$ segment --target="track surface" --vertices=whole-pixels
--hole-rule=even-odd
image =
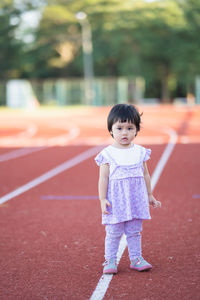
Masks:
[[[94,162],[94,155],[38,185],[0,205],[0,300],[37,300],[42,299],[63,300],[67,299],[82,300],[90,298],[102,274],[102,266],[104,251],[104,228],[101,224],[101,217],[99,204],[95,197],[97,193],[98,169]],[[138,273],[129,269],[128,253],[126,248],[118,267],[119,271],[113,278],[104,298],[108,300],[123,300],[199,299],[200,290],[199,286],[200,240],[199,230],[200,210],[200,184],[199,180],[200,158],[200,107],[183,107],[161,106],[146,107],[138,107],[143,113],[143,127],[137,138],[136,143],[152,148],[152,157],[148,164],[151,174],[155,168],[169,140],[169,128],[175,130],[178,135],[178,141],[163,171],[154,191],[155,196],[161,201],[163,206],[161,210],[151,210],[152,220],[144,223],[143,230],[143,256],[152,263],[153,268],[151,272]],[[1,181],[0,198],[13,191],[52,169],[99,144],[99,149],[111,141],[106,129],[106,119],[109,108],[77,108],[50,111],[40,110],[36,112],[10,111],[0,111],[0,175]]]

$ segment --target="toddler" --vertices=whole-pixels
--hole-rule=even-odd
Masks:
[[[150,219],[149,204],[155,207],[161,207],[161,203],[155,199],[152,194],[150,177],[147,166],[146,161],[150,158],[151,150],[133,143],[136,136],[140,129],[141,117],[138,111],[133,105],[121,104],[117,104],[111,109],[107,120],[108,130],[113,138],[113,144],[103,149],[95,158],[96,162],[100,167],[99,182],[99,197],[101,205],[102,215],[102,224],[105,224],[106,235],[105,242],[105,260],[103,274],[117,273],[117,253],[121,236],[124,232],[127,240],[130,262],[130,268],[139,271],[151,269],[152,265],[142,258],[141,247],[141,240],[142,222],[146,219]]]

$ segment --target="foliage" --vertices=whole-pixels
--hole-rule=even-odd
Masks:
[[[92,30],[94,70],[96,76],[142,76],[146,79],[148,91],[154,95],[160,97],[164,100],[168,100],[175,95],[177,90],[184,92],[190,89],[195,77],[199,73],[200,65],[200,55],[199,51],[200,45],[199,33],[200,27],[200,0],[164,0],[149,2],[142,0],[75,0],[44,0],[41,6],[41,1],[36,1],[25,0],[19,1],[20,5],[13,5],[12,0],[3,0],[0,5],[0,44],[2,51],[0,55],[0,78],[11,77],[27,77],[31,78],[64,77],[82,76],[83,72],[81,38],[81,26],[75,16],[78,11],[83,11],[87,14]],[[30,44],[16,38],[16,31],[20,24],[20,17],[24,12],[36,8],[41,11],[42,16],[38,27],[30,33],[35,37]]]
[[[18,60],[20,53],[21,47],[21,43],[15,39],[15,30],[18,25],[19,21],[19,11],[12,6],[12,0],[5,0],[1,2],[0,7],[0,50],[1,48],[0,55],[0,78],[13,77],[18,76],[17,68],[19,67]]]

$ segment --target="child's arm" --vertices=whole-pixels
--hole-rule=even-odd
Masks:
[[[101,209],[103,214],[109,214],[109,212],[107,210],[107,206],[111,206],[110,202],[106,199],[107,195],[108,184],[109,176],[109,165],[107,164],[103,164],[101,165],[100,166],[99,183],[99,197],[101,205]]]
[[[144,169],[144,177],[147,189],[147,191],[149,199],[149,204],[156,208],[157,207],[161,207],[161,202],[156,200],[152,194],[151,184],[151,180],[147,166],[146,162],[143,163]]]

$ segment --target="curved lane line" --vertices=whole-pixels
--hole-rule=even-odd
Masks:
[[[31,138],[35,135],[38,130],[38,128],[34,123],[30,123],[27,128],[23,130],[23,131],[11,136],[5,137],[0,137],[0,146],[9,146],[13,144],[13,140],[15,140],[19,141],[21,139],[27,138]]]
[[[6,161],[18,158],[19,157],[20,157],[45,149],[50,146],[55,146],[57,145],[62,146],[67,145],[67,143],[79,136],[80,132],[80,128],[75,126],[69,129],[69,133],[48,139],[48,141],[47,142],[43,141],[43,144],[46,144],[44,145],[43,146],[41,141],[40,146],[34,147],[25,147],[8,152],[0,155],[0,163]]]
[[[170,128],[163,130],[168,133],[170,137],[169,141],[163,153],[160,158],[151,178],[152,190],[153,191],[167,162],[176,144],[176,143],[178,136],[176,132],[171,128]],[[111,281],[113,276],[113,274],[109,274],[107,275],[102,275],[92,295],[89,300],[102,300],[104,297]],[[127,244],[125,235],[123,234],[122,238],[121,238],[117,255],[117,264],[119,264],[121,258],[126,248]]]

